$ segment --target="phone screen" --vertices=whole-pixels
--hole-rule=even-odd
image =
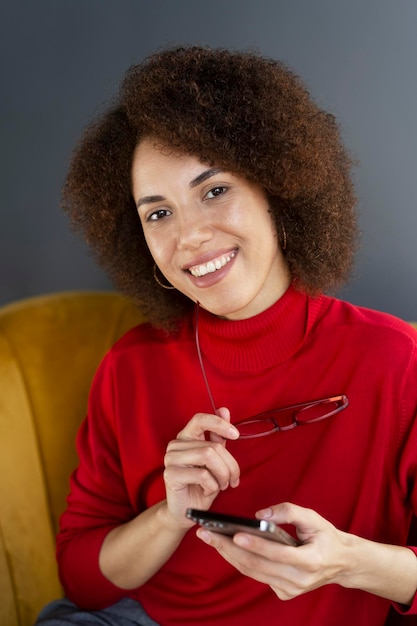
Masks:
[[[292,546],[296,546],[300,543],[288,533],[273,522],[219,513],[211,511],[205,511],[197,509],[187,509],[186,516],[201,526],[211,531],[227,535],[232,536],[238,532],[247,532],[281,543]]]

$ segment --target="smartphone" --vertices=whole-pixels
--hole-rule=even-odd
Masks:
[[[292,546],[298,546],[299,542],[284,530],[273,522],[265,520],[260,520],[219,513],[215,512],[189,508],[186,512],[187,518],[192,520],[201,526],[211,531],[231,536],[238,532],[245,532],[250,533],[284,544]]]

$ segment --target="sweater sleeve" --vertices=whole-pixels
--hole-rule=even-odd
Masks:
[[[401,614],[402,615],[417,615],[417,593],[416,593],[413,600],[412,605],[408,606],[401,605],[397,603],[392,603],[397,612]],[[417,547],[410,547],[410,549],[415,553],[416,559],[417,557]]]
[[[117,437],[114,412],[114,384],[110,354],[101,365],[94,379],[90,393],[88,407],[88,414],[79,431],[77,438],[77,450],[79,458],[79,465],[71,478],[67,508],[60,520],[60,532],[57,538],[57,554],[60,579],[67,597],[80,607],[87,609],[99,609],[114,603],[128,593],[115,586],[103,576],[99,567],[99,553],[105,537],[110,530],[134,517],[135,513],[128,497],[118,452]]]
[[[417,507],[417,335],[416,335],[407,370],[404,372],[400,403],[401,407],[401,419],[399,423],[399,453],[395,461],[397,472],[397,479],[402,497],[406,504],[411,507],[414,520],[408,541],[414,544],[407,546],[413,551],[417,558]],[[394,608],[403,615],[417,615],[417,592],[410,607],[406,607],[393,603]]]

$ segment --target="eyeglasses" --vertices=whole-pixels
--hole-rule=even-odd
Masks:
[[[300,426],[316,423],[335,415],[347,407],[349,402],[346,395],[338,395],[322,399],[306,402],[264,412],[235,423],[240,433],[239,440],[259,438],[269,435],[275,432],[290,430]],[[198,316],[199,306],[197,303],[195,318],[195,340],[202,374],[214,414],[218,414],[208,381],[204,365],[199,341],[198,326]]]
[[[290,406],[265,412],[239,422],[235,424],[240,433],[240,439],[248,439],[262,437],[277,432],[290,430],[296,427],[318,422],[328,418],[336,414],[348,406],[348,399],[344,394],[323,399]]]

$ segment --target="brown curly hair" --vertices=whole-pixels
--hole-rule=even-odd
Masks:
[[[144,136],[151,136],[182,153],[192,155],[261,184],[266,189],[279,238],[284,226],[287,240],[286,258],[293,281],[298,288],[312,294],[334,290],[346,280],[352,268],[357,239],[356,203],[351,177],[352,162],[342,143],[334,116],[320,109],[313,101],[300,79],[281,62],[253,53],[188,46],[167,49],[155,54],[127,71],[116,103],[86,130],[73,156],[63,193],[63,205],[76,229],[82,231],[88,243],[119,289],[134,300],[152,323],[167,327],[180,318],[194,303],[177,291],[167,291],[157,286],[153,277],[154,263],[146,244],[131,191],[131,169],[134,149]]]

